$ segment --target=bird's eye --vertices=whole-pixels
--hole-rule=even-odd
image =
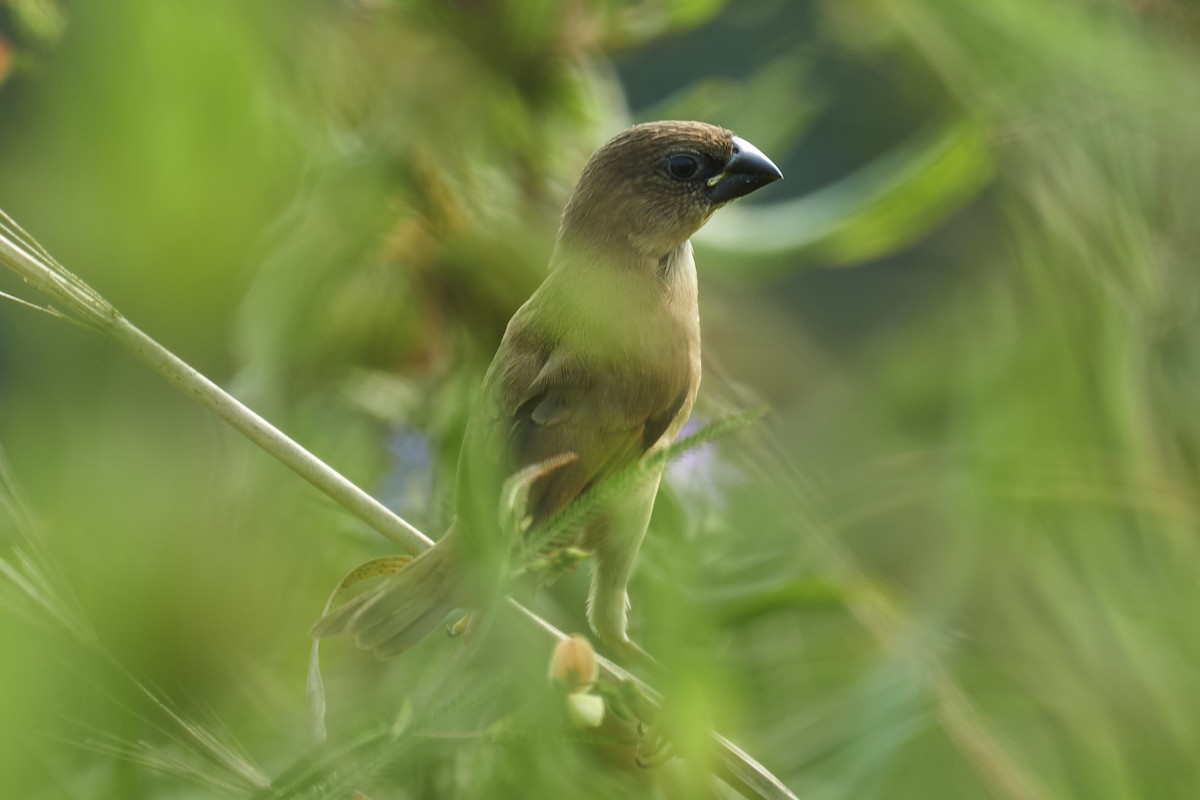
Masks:
[[[699,162],[694,156],[682,153],[678,153],[668,156],[667,161],[667,169],[671,176],[679,180],[686,180],[695,176],[699,169]]]

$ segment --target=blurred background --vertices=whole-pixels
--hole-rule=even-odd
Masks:
[[[587,155],[633,121],[690,117],[728,126],[773,157],[787,179],[720,213],[696,239],[706,351],[698,421],[766,404],[767,420],[689,452],[672,464],[632,588],[631,634],[666,662],[667,726],[684,757],[653,771],[634,767],[627,732],[571,730],[546,676],[551,642],[524,628],[498,629],[474,649],[439,637],[382,666],[337,640],[324,648],[331,739],[312,743],[305,699],[306,632],[343,573],[392,546],[101,337],[5,301],[0,318],[0,795],[30,798],[352,797],[727,797],[707,776],[704,730],[714,727],[753,754],[802,798],[1194,798],[1200,778],[1200,17],[1189,0],[761,0],[592,0],[179,0],[0,0],[0,206],[134,322],[427,533],[440,535],[468,405],[509,317],[543,277],[560,210]],[[535,599],[537,610],[564,629],[585,631],[586,567]],[[0,290],[37,300],[8,273]]]

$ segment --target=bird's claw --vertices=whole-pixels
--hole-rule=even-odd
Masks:
[[[635,761],[642,768],[655,768],[667,763],[675,754],[674,747],[664,733],[657,707],[633,681],[623,680],[613,684],[601,683],[596,687],[604,697],[606,706],[616,718],[634,726],[637,734]]]
[[[675,753],[673,746],[663,733],[659,724],[646,725],[639,722],[638,729],[639,739],[635,753],[635,760],[638,766],[645,769],[658,768],[674,757]]]
[[[662,672],[662,666],[660,662],[652,656],[643,648],[631,639],[626,638],[621,643],[619,649],[622,653],[634,663],[644,668],[653,675]]]

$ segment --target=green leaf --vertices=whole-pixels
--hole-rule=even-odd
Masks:
[[[873,259],[901,249],[920,239],[980,192],[990,182],[995,168],[981,128],[967,118],[952,119],[904,144],[841,181],[806,196],[764,207],[735,207],[722,210],[695,238],[698,246],[718,252],[740,266],[752,265],[761,271],[777,271],[782,264],[793,265],[799,260],[816,261],[826,265],[850,265]]]

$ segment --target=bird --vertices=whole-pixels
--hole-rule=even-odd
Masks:
[[[590,156],[564,209],[546,278],[510,320],[469,415],[455,483],[455,518],[436,544],[375,586],[326,613],[311,629],[315,639],[345,634],[382,659],[398,655],[426,637],[455,610],[486,607],[504,592],[505,558],[516,543],[505,540],[544,523],[613,476],[669,446],[690,416],[701,379],[701,345],[697,274],[690,237],[721,207],[783,177],[778,167],[756,147],[723,127],[696,121],[656,121],[634,125],[608,140]],[[586,610],[590,626],[605,646],[624,653],[643,653],[627,634],[628,585],[664,470],[660,460],[581,519],[569,533],[569,543],[589,555],[593,566]],[[526,526],[500,524],[500,498],[511,475],[533,468],[524,503]]]

